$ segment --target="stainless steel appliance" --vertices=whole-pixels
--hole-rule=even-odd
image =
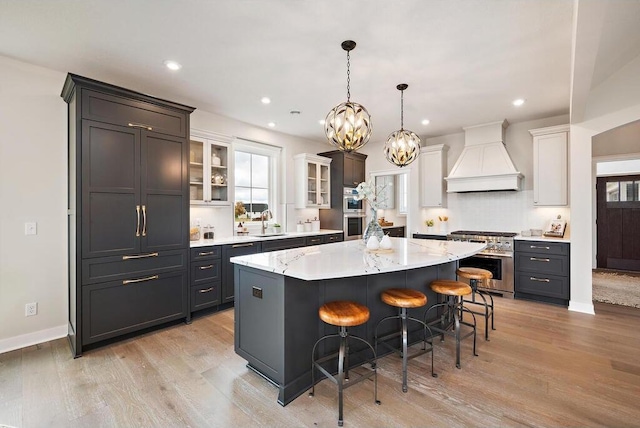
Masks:
[[[512,298],[514,291],[514,237],[518,234],[510,232],[498,232],[476,231],[459,230],[450,233],[447,237],[448,240],[487,243],[486,249],[475,255],[459,261],[459,267],[475,267],[485,269],[491,271],[493,275],[493,279],[484,284],[483,289],[492,293]]]
[[[343,192],[343,215],[353,215],[355,214],[360,215],[365,215],[363,200],[357,200],[353,197],[358,194],[355,188],[344,187]]]
[[[344,223],[343,228],[344,236],[344,240],[353,240],[362,238],[364,231],[365,214],[349,214],[344,216]]]

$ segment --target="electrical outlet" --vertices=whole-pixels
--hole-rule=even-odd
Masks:
[[[37,223],[35,222],[27,222],[24,224],[25,228],[25,235],[36,235],[37,233]]]
[[[25,306],[25,316],[33,316],[37,315],[37,302],[32,302],[34,303],[27,303]]]

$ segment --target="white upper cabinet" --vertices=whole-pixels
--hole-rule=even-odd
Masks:
[[[331,208],[330,189],[330,169],[331,159],[326,157],[305,153],[294,155],[295,201],[295,208],[314,208],[327,209]]]
[[[221,138],[217,138],[210,136],[204,137],[204,133],[192,130],[190,141],[189,176],[190,198],[190,204],[195,205],[226,206],[230,204],[229,195],[230,195],[229,184],[232,180],[229,156],[230,152],[230,145]]]
[[[426,146],[421,148],[421,152],[419,157],[420,165],[420,175],[421,205],[424,207],[446,207],[446,197],[445,182],[444,178],[447,172],[447,154],[448,146],[441,144],[440,145]]]
[[[529,131],[533,137],[533,174],[534,206],[566,206],[568,202],[568,152],[569,124],[550,127],[535,129]]]

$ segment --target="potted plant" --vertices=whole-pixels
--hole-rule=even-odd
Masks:
[[[274,233],[281,233],[281,225],[277,223],[276,223],[272,225],[274,226],[273,227]]]
[[[426,227],[427,225],[427,232],[433,232],[434,222],[434,220],[432,219],[427,219],[425,222]]]

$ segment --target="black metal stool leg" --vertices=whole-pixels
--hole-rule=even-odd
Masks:
[[[407,315],[406,308],[400,308],[400,315],[402,326],[402,363],[403,379],[402,390],[406,393],[408,388],[407,385],[407,357],[408,343],[407,320]]]
[[[338,426],[343,426],[343,393],[345,377],[344,374],[345,354],[347,346],[347,335],[345,327],[340,327],[340,342],[338,362],[338,373],[337,382],[339,397],[338,396],[339,403],[339,407]]]

